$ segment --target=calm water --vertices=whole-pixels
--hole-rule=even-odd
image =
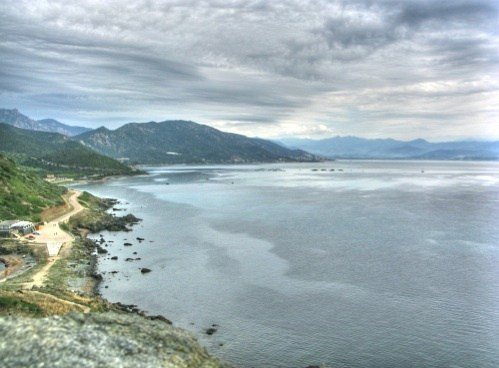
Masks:
[[[290,164],[254,166],[178,167],[149,168],[150,176],[121,179],[83,187],[97,195],[119,198],[123,208],[145,220],[130,233],[102,233],[109,243],[110,254],[100,259],[100,271],[118,270],[118,275],[106,274],[101,289],[103,295],[110,300],[136,304],[151,313],[165,315],[177,325],[193,331],[213,354],[241,367],[300,367],[323,363],[328,367],[499,367],[499,163],[342,161],[322,164]],[[213,324],[220,325],[218,332],[209,337],[202,332]],[[142,276],[138,267],[149,267],[153,272]],[[139,261],[125,262],[126,257],[141,257]],[[124,248],[125,238],[135,245]],[[146,238],[142,243],[135,241],[136,236]],[[112,255],[120,256],[118,261],[109,260]]]

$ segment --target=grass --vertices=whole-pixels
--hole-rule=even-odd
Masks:
[[[83,206],[92,211],[104,211],[110,208],[114,205],[116,201],[112,199],[99,198],[93,195],[86,191],[84,191],[78,198],[79,203]]]
[[[14,295],[0,291],[0,315],[11,315],[32,316],[41,317],[45,315],[43,309],[38,305],[27,301],[22,299],[18,292]]]
[[[42,212],[40,216],[42,221],[47,222],[53,221],[55,219],[73,210],[73,208],[69,202],[69,198],[71,195],[71,193],[67,192],[62,195],[64,202],[64,203],[58,206],[54,206],[46,209]]]
[[[39,246],[31,246],[30,249],[31,254],[33,255],[37,263],[37,264],[28,270],[16,276],[9,279],[0,285],[0,289],[7,290],[16,290],[22,288],[23,284],[27,283],[32,281],[32,277],[42,268],[47,264],[47,254],[43,248]]]
[[[46,208],[62,204],[61,194],[65,193],[66,189],[46,182],[36,174],[31,171],[17,167],[13,161],[1,155],[0,156],[0,219],[15,219],[20,218],[25,219],[29,219],[36,222],[40,220],[40,213]]]
[[[67,303],[62,302],[49,294],[39,293],[35,291],[23,290],[12,291],[4,290],[0,290],[0,301],[4,300],[3,308],[0,308],[0,315],[19,315],[33,317],[41,317],[55,315],[60,315],[68,313],[72,311],[81,311],[82,309],[77,306]]]

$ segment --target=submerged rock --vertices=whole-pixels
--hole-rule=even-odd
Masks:
[[[72,313],[60,316],[37,319],[16,317],[0,318],[0,358],[3,367],[112,367],[135,368],[163,367],[194,368],[229,368],[229,366],[210,356],[188,332],[170,325],[166,319],[155,317],[146,318],[136,314],[107,312],[86,314]]]
[[[108,252],[108,251],[100,246],[97,246],[97,253],[100,254],[107,254]]]
[[[207,329],[206,328],[205,333],[208,335],[213,335],[216,331],[217,333],[217,328],[211,327]]]
[[[147,268],[141,268],[140,270],[142,274],[148,273],[152,271],[151,269]]]
[[[159,320],[170,325],[172,325],[172,322],[168,319],[161,315],[156,315],[152,316],[147,316],[145,317],[151,320]]]

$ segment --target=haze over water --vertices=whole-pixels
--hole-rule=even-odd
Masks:
[[[110,254],[99,259],[100,272],[118,270],[118,275],[105,274],[100,290],[106,299],[137,305],[152,314],[163,314],[178,326],[194,331],[214,355],[242,367],[300,367],[323,363],[330,367],[498,367],[499,361],[499,164],[478,162],[423,162],[342,161],[318,164],[281,164],[242,166],[162,167],[148,168],[149,176],[126,178],[81,187],[97,195],[121,199],[123,208],[144,220],[130,233],[102,233],[109,244]],[[207,336],[202,332],[213,324],[221,325],[213,336]],[[153,272],[142,276],[138,267],[149,267]],[[126,262],[126,257],[141,257],[140,261]],[[125,241],[133,242],[133,247],[123,247]],[[120,256],[118,261],[109,260],[112,255]],[[140,245],[136,237],[146,238]]]

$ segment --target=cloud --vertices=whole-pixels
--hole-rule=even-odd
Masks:
[[[498,93],[498,2],[476,0],[434,1],[357,0],[347,1],[310,0],[250,1],[245,0],[109,1],[84,0],[70,3],[62,0],[26,1],[4,0],[0,8],[0,106],[16,107],[36,118],[54,117],[64,121],[92,126],[107,125],[112,127],[130,121],[177,119],[193,120],[245,134],[267,136],[350,134],[377,136],[388,134],[401,138],[425,137],[429,130],[434,137],[478,137],[493,130],[498,115],[494,100]]]

